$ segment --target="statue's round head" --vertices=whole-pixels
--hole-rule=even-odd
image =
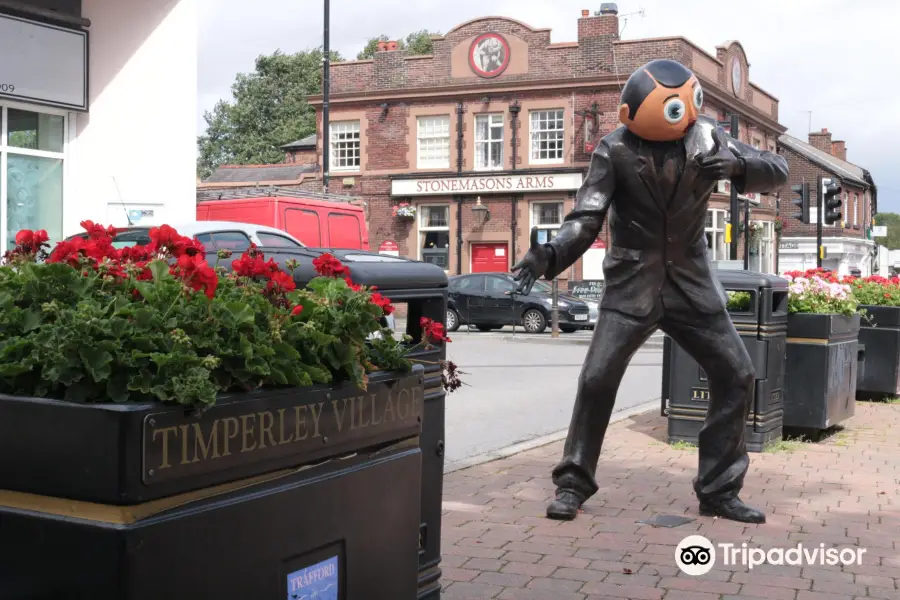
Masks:
[[[619,109],[619,121],[638,137],[651,141],[671,141],[681,139],[696,121],[703,103],[703,91],[696,77],[688,68],[673,60],[659,59],[650,62],[636,70],[627,81],[622,91]]]

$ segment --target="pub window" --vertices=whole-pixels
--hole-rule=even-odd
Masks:
[[[728,246],[725,242],[726,211],[718,209],[708,209],[706,215],[705,232],[709,253],[708,255],[710,260],[728,260],[728,255],[726,250]]]
[[[450,168],[450,116],[444,116],[418,117],[417,153],[417,165],[419,169],[436,168]]]
[[[750,270],[763,273],[774,273],[775,269],[774,259],[775,257],[775,243],[774,222],[770,221],[761,221],[762,229],[756,243],[751,247],[750,256]]]
[[[437,265],[445,271],[449,271],[450,239],[449,205],[420,205],[419,210],[420,259],[425,262]]]
[[[336,171],[343,170],[351,171],[359,169],[360,165],[361,140],[360,135],[360,121],[344,121],[342,122],[334,122],[330,123],[331,141],[331,169]]]
[[[853,215],[853,225],[855,226],[859,225],[858,214],[859,194],[854,192]]]
[[[556,237],[563,221],[563,202],[555,201],[557,202],[532,202],[532,227],[538,228],[538,239],[540,243],[547,243]]]
[[[503,130],[504,126],[502,114],[483,114],[475,116],[475,165],[477,170],[498,170],[503,168]]]
[[[531,112],[531,163],[558,163],[563,161],[564,155],[564,109],[554,109],[552,110],[540,110]]]
[[[0,224],[0,250],[14,248],[16,232],[25,229],[47,231],[51,245],[62,240],[63,230],[64,170],[67,142],[68,118],[66,112],[47,109],[30,110],[9,104],[0,104]]]

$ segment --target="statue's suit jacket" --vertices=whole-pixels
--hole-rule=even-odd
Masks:
[[[709,198],[717,183],[701,178],[696,160],[716,150],[713,134],[717,126],[713,119],[702,115],[685,136],[685,166],[670,203],[662,194],[649,145],[622,126],[604,137],[593,153],[588,175],[577,193],[574,210],[568,215],[557,236],[547,245],[551,250],[550,266],[545,276],[549,281],[570,267],[592,244],[600,231],[604,219],[608,214],[611,242],[603,266],[606,279],[600,306],[638,317],[648,317],[664,293],[671,293],[669,284],[677,286],[698,312],[711,315],[725,309],[726,298],[721,286],[713,275],[707,255],[707,243],[704,231]],[[774,191],[787,181],[788,167],[784,158],[771,152],[757,150],[729,136],[728,149],[745,163],[744,174],[731,180],[739,193]]]

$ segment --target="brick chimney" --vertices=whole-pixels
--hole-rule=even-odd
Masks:
[[[619,30],[618,13],[618,9],[616,3],[603,3],[598,11],[591,15],[589,10],[582,10],[582,16],[578,21],[578,41],[581,43],[589,39],[607,36],[611,36],[618,39]]]
[[[836,157],[842,160],[846,161],[846,147],[844,141],[832,141],[832,150],[831,154]]]
[[[832,133],[825,128],[821,130],[822,131],[809,133],[808,138],[809,144],[818,149],[830,154],[832,153]]]

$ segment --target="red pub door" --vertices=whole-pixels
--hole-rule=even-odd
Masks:
[[[471,273],[498,272],[508,272],[510,268],[507,243],[473,243],[471,246]]]

